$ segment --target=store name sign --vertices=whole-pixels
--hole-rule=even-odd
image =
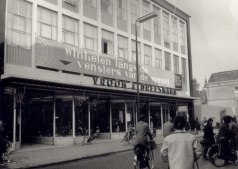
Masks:
[[[121,80],[112,79],[100,77],[92,76],[94,85],[98,85],[112,87],[123,88],[137,90],[137,84],[136,82],[132,82],[132,83],[127,81]],[[146,84],[139,84],[139,90],[143,91],[147,91],[151,92],[160,93],[176,95],[176,91],[175,89],[163,87],[157,86]]]
[[[38,66],[60,70],[75,73],[85,74],[94,76],[105,77],[113,79],[120,79],[126,81],[132,82],[136,82],[137,75],[136,70],[136,64],[127,60],[127,59],[116,58],[113,56],[109,56],[105,55],[68,45],[57,42],[39,37],[36,37],[35,50],[35,65]],[[175,88],[175,77],[173,72],[160,69],[151,66],[143,65],[139,65],[139,82],[143,84],[148,84],[156,86],[161,86],[171,88]]]

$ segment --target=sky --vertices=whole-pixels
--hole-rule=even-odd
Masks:
[[[238,70],[238,0],[166,0],[186,13],[190,16],[190,24],[191,44],[192,58],[193,74],[193,78],[196,78],[200,86],[200,90],[204,87],[205,77],[208,81],[212,73],[222,72],[223,71]]]

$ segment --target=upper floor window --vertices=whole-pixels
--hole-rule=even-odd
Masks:
[[[113,1],[111,0],[101,0],[101,19],[102,23],[106,24],[110,26],[113,26]]]
[[[127,38],[123,37],[119,35],[118,36],[118,57],[122,58],[127,59],[128,51],[128,42]]]
[[[94,26],[86,23],[84,23],[84,40],[85,48],[90,50],[97,51],[98,42],[98,38],[97,27]]]
[[[158,16],[154,18],[154,34],[159,35],[157,36],[161,36],[161,30],[160,15],[160,9],[154,6],[154,11]]]
[[[136,62],[136,43],[133,39],[131,42],[132,42],[131,46],[132,50],[132,61],[135,62]],[[138,58],[138,63],[142,62],[140,61],[141,59],[141,51],[140,44],[141,43],[137,42],[137,46]]]
[[[54,40],[57,40],[57,16],[56,12],[54,12],[48,9],[38,6],[37,15],[37,35],[42,37]]]
[[[102,53],[110,55],[113,55],[114,53],[113,46],[114,48],[113,43],[113,33],[105,30],[102,30]]]
[[[130,3],[131,20],[131,32],[134,36],[135,34],[135,23],[136,21],[139,17],[139,1],[137,0],[131,0]],[[138,32],[138,37],[139,35],[139,30]]]
[[[173,42],[178,43],[178,36],[177,23],[177,19],[173,17],[172,18],[172,32]]]
[[[163,13],[163,24],[164,38],[164,43],[169,44],[170,44],[169,38],[171,37],[169,37],[170,35],[169,20],[169,15],[167,13]]]
[[[72,45],[78,46],[79,37],[78,30],[78,22],[77,20],[64,15],[63,14],[62,21],[62,42]]]
[[[68,10],[72,12],[79,13],[79,0],[63,0],[62,5],[63,8]]]
[[[8,1],[7,26],[7,44],[12,46],[21,47],[27,49],[31,49],[31,44],[32,24],[32,6],[29,2],[21,0],[10,0]]]
[[[181,52],[182,54],[186,54],[185,49],[186,49],[185,45],[186,47],[185,33],[185,25],[184,27],[185,24],[181,22],[179,23],[180,25],[180,38]]]
[[[151,66],[151,62],[152,54],[151,47],[146,45],[144,45],[144,64],[147,65]]]
[[[162,51],[157,49],[155,49],[155,67],[158,68],[162,69]]]
[[[84,16],[85,16],[92,19],[97,20],[97,0],[83,0],[84,4],[83,3],[83,8]]]
[[[186,59],[182,58],[181,57],[182,71],[182,81],[185,82],[186,82],[187,74],[187,68],[186,63]]]
[[[179,73],[179,57],[175,55],[174,56],[174,73]]]
[[[170,53],[165,52],[164,54],[165,60],[165,70],[169,70],[170,72],[171,68],[171,58]]]
[[[142,1],[142,14],[143,16],[149,14],[150,10],[150,7],[148,2],[144,1]],[[151,23],[149,19],[148,21],[144,22],[143,25],[145,30],[150,31],[151,31],[151,24],[149,23]]]
[[[123,20],[126,20],[127,16],[127,7],[126,0],[117,0],[117,17]]]
[[[46,1],[55,5],[57,5],[57,0],[43,0]]]

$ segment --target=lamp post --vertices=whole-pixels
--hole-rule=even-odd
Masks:
[[[140,114],[140,108],[139,93],[139,71],[138,56],[138,52],[137,37],[137,22],[142,23],[151,19],[158,16],[155,12],[152,12],[137,19],[135,23],[135,29],[136,45],[136,68],[137,78],[136,76],[137,84],[137,118]]]

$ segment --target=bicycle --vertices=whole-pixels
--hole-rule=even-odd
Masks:
[[[90,143],[91,145],[93,141],[97,136],[97,135],[100,131],[98,127],[94,133],[92,131],[90,135],[88,135],[88,130],[84,129],[83,138],[82,142],[82,146],[86,143]]]
[[[151,149],[147,152],[144,146],[142,145],[137,145],[134,149],[135,154],[134,161],[134,169],[141,169],[145,168],[152,169],[154,168],[154,155],[153,150],[157,148],[157,146],[153,140],[151,141],[149,141],[149,142]],[[155,144],[154,145],[154,146],[151,145]]]
[[[130,144],[130,140],[131,140],[133,145],[134,130],[135,129],[132,129],[127,132],[125,134],[122,140],[121,141],[121,142],[124,146],[125,144],[126,143]]]

